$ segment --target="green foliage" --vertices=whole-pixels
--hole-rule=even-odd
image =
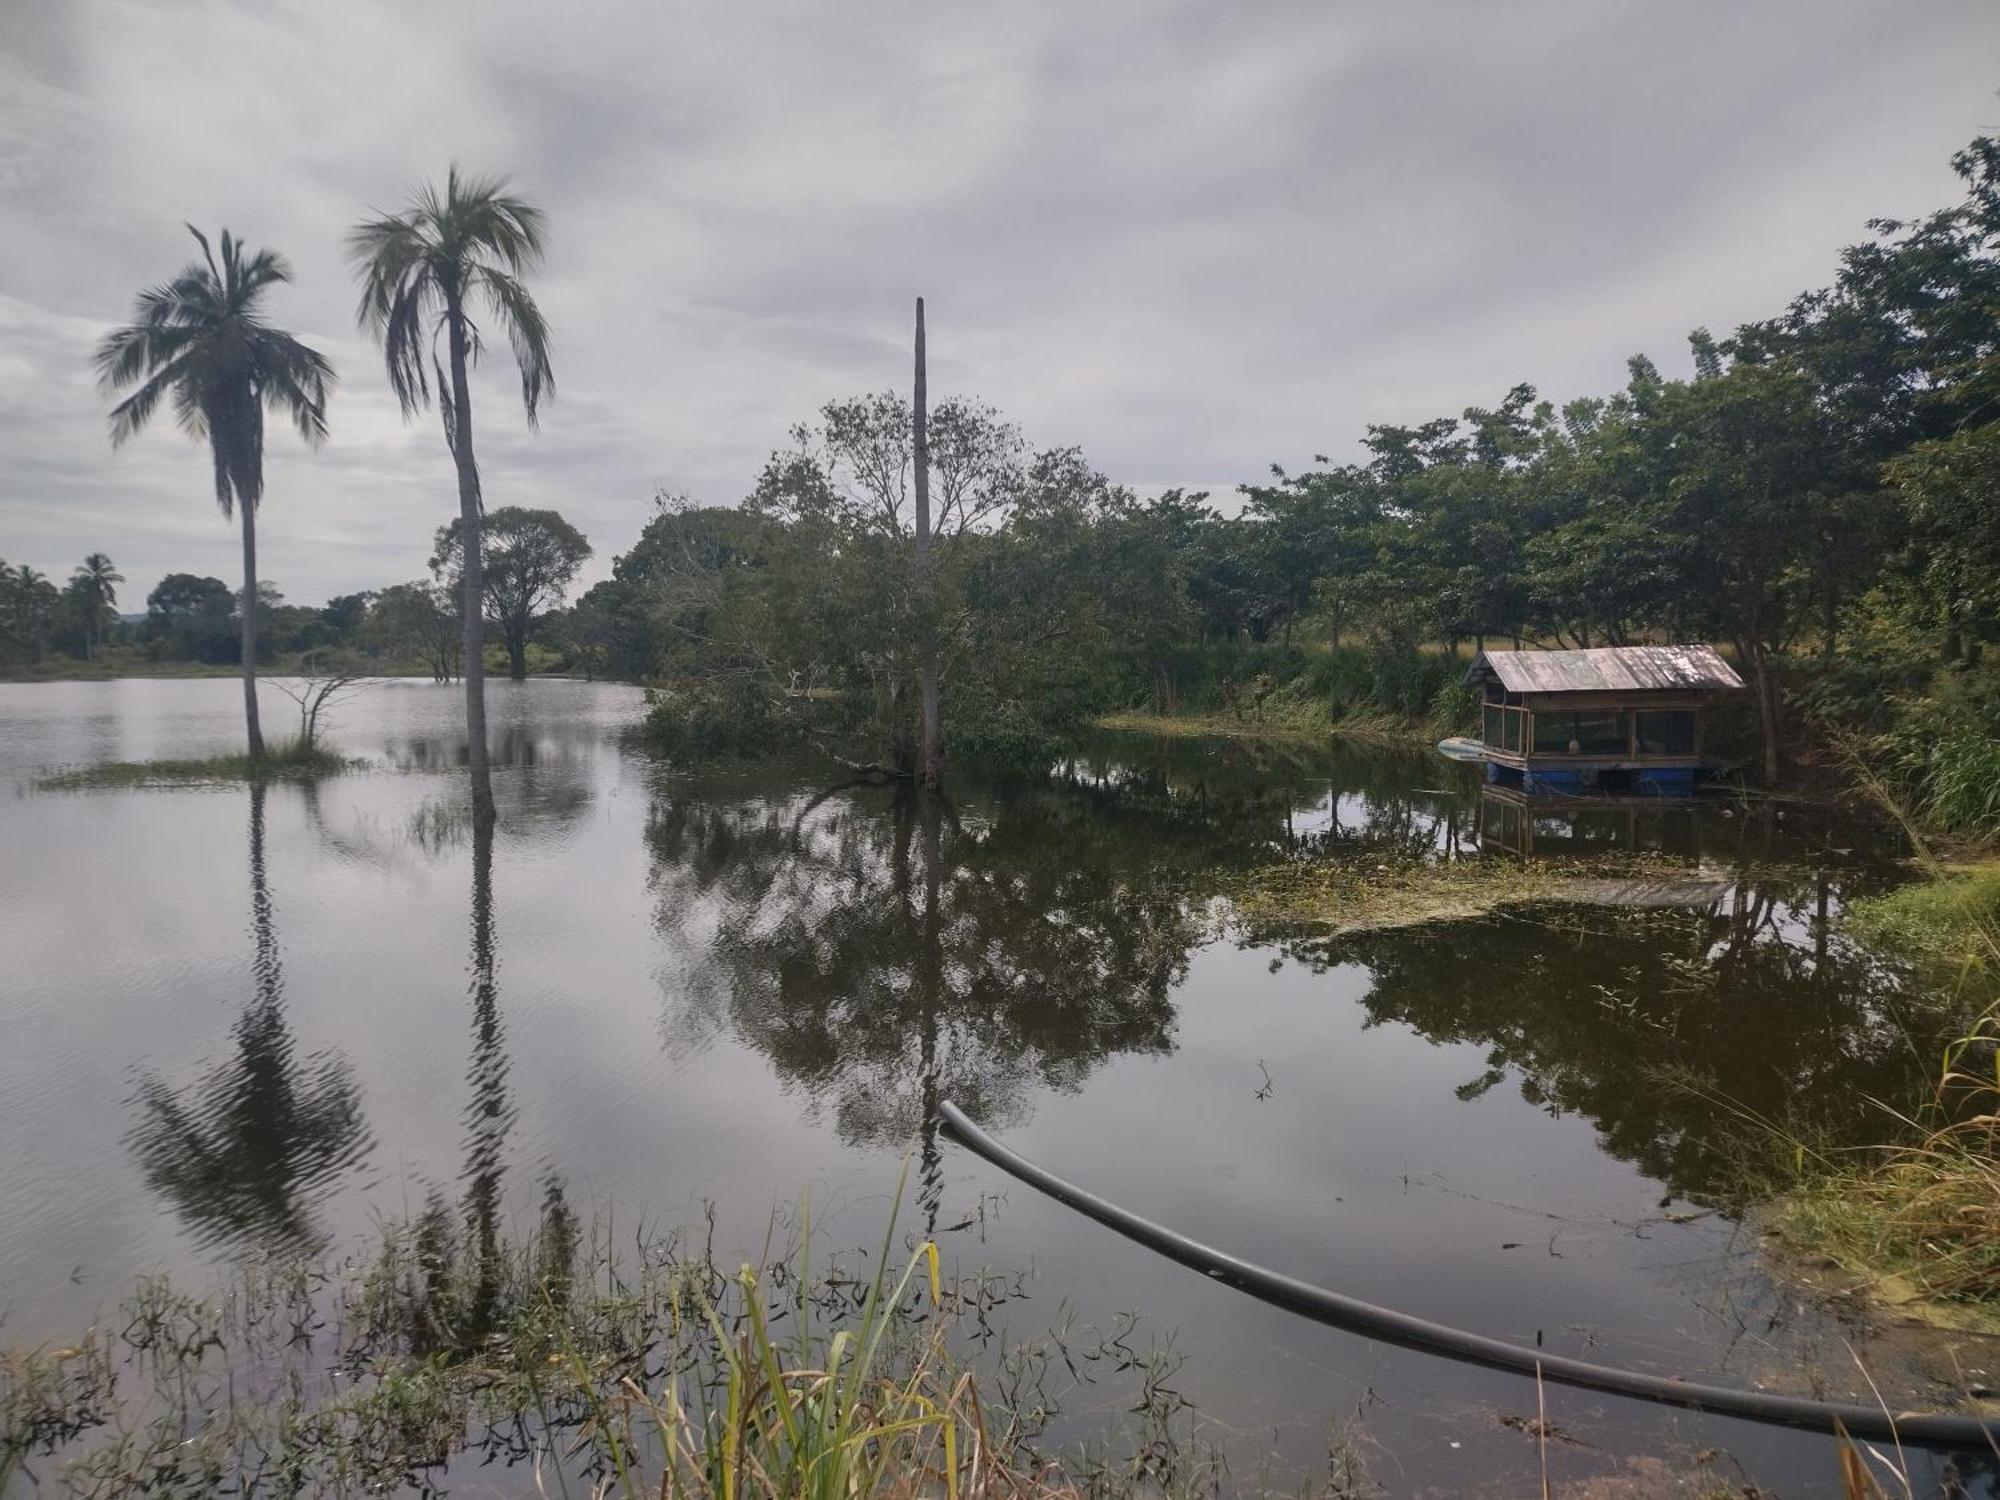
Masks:
[[[526,676],[529,637],[544,610],[557,603],[593,551],[586,537],[556,511],[509,506],[487,512],[481,529],[483,554],[483,594],[488,619],[501,630],[509,670],[516,679]],[[433,574],[455,597],[461,588],[463,521],[458,518],[438,530],[430,566]]]
[[[1941,870],[1934,877],[1854,901],[1848,911],[1848,924],[1863,940],[1910,955],[1955,975],[1987,972],[1996,954],[1994,935],[2000,932],[2000,864]]]

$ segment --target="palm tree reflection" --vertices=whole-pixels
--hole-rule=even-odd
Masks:
[[[472,1047],[468,1076],[470,1098],[465,1113],[466,1127],[464,1209],[473,1261],[473,1280],[465,1334],[472,1338],[482,1337],[492,1323],[503,1273],[499,1220],[503,1188],[505,1143],[516,1115],[507,1090],[509,1065],[497,992],[497,946],[493,890],[494,821],[477,815],[472,819],[471,952]]]
[[[191,1232],[205,1242],[238,1242],[265,1248],[310,1248],[324,1241],[312,1206],[372,1145],[348,1063],[335,1052],[299,1057],[285,1012],[281,958],[265,858],[265,786],[253,784],[249,796],[249,857],[253,951],[253,996],[234,1027],[235,1051],[187,1089],[176,1091],[155,1075],[141,1077],[135,1101],[138,1115],[130,1139],[148,1183],[172,1203]]]

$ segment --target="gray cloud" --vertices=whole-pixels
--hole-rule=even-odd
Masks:
[[[504,356],[481,370],[478,427],[490,498],[561,507],[599,546],[598,574],[637,535],[656,484],[722,503],[740,499],[788,426],[833,396],[903,382],[910,297],[930,297],[935,388],[977,393],[1017,418],[1037,443],[1078,443],[1122,481],[1224,487],[1318,452],[1346,455],[1368,421],[1411,421],[1483,402],[1524,378],[1559,398],[1613,387],[1634,350],[1676,366],[1689,327],[1727,328],[1825,280],[1868,216],[1915,213],[1950,200],[1949,152],[2000,121],[2000,10],[1979,0],[1901,8],[1848,0],[1758,4],[1003,4],[981,7],[482,3],[3,0],[0,53],[0,555],[59,574],[92,548],[118,558],[132,605],[169,569],[233,574],[236,542],[211,503],[204,456],[167,427],[113,454],[86,362],[92,341],[189,255],[182,220],[231,229],[291,256],[300,277],[272,313],[330,354],[343,377],[323,451],[273,437],[262,566],[298,601],[417,575],[454,492],[435,417],[404,423],[354,322],[342,231],[450,161],[507,174],[551,211],[555,244],[538,292],[555,326],[559,398],[528,434]]]

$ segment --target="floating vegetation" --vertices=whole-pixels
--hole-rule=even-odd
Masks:
[[[367,761],[345,757],[322,748],[305,749],[290,744],[279,748],[256,761],[241,753],[197,759],[167,759],[136,762],[110,762],[61,770],[39,777],[34,784],[37,791],[70,791],[283,781],[310,781],[366,767]]]
[[[1225,878],[1224,894],[1236,919],[1247,926],[1310,925],[1338,933],[1380,930],[1477,917],[1508,906],[1543,902],[1642,907],[1706,904],[1727,888],[1727,882],[1707,877],[1683,861],[1639,855],[1533,860],[1478,858],[1439,861],[1386,850],[1365,850],[1335,858],[1272,863]]]

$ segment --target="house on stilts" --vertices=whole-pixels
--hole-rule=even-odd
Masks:
[[[1744,689],[1738,674],[1709,645],[1482,651],[1473,661],[1464,681],[1481,699],[1480,739],[1447,741],[1439,748],[1458,758],[1484,760],[1488,782],[1553,793],[1601,792],[1675,795],[1691,793],[1698,777],[1718,764],[1703,754],[1705,716],[1719,699]]]

